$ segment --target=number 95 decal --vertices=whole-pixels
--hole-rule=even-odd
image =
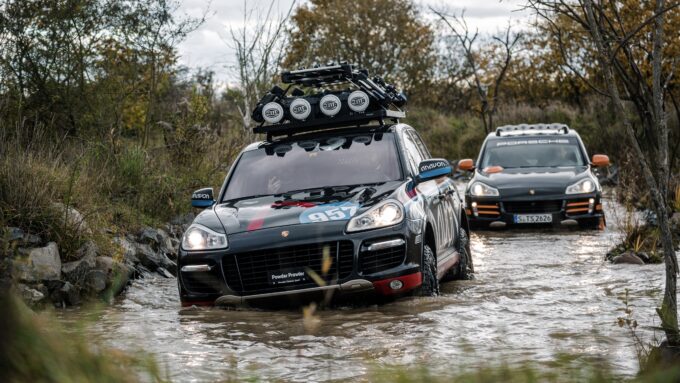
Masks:
[[[349,220],[354,215],[360,205],[348,202],[344,202],[342,203],[331,203],[322,205],[307,209],[300,215],[300,223],[312,223],[345,220]]]

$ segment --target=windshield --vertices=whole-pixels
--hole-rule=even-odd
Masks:
[[[504,168],[549,167],[565,167],[584,166],[585,162],[579,145],[575,137],[566,138],[516,138],[504,140],[491,140],[487,142],[480,168],[484,169],[490,166],[500,166]]]
[[[246,152],[242,156],[233,172],[224,197],[224,201],[262,195],[283,194],[291,191],[336,186],[382,183],[402,179],[393,133],[371,134],[342,136],[282,143]]]

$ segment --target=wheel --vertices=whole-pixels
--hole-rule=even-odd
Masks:
[[[474,268],[469,244],[469,240],[467,232],[462,228],[460,228],[458,237],[457,246],[457,252],[461,255],[461,259],[454,271],[455,275],[453,279],[460,280],[466,280],[473,279]]]
[[[420,295],[425,296],[436,296],[439,292],[439,282],[437,276],[437,269],[436,260],[433,252],[429,246],[426,243],[423,247],[422,261],[421,265],[422,283],[420,290]]]

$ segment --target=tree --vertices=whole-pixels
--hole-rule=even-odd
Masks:
[[[550,32],[557,37],[559,49],[567,63],[574,63],[568,55],[565,32],[561,24],[554,21],[567,17],[588,43],[584,48],[593,52],[598,64],[597,68],[603,79],[600,86],[584,75],[579,75],[593,89],[609,98],[625,129],[627,137],[650,193],[660,230],[665,262],[665,289],[661,308],[657,309],[669,346],[680,346],[680,333],[678,329],[676,290],[678,267],[669,220],[670,207],[669,190],[671,162],[669,156],[669,134],[666,99],[675,66],[675,58],[667,56],[668,44],[666,40],[665,22],[668,12],[679,9],[680,2],[668,4],[663,0],[641,3],[628,1],[625,8],[615,2],[584,0],[528,0],[528,5],[545,21]],[[624,22],[623,12],[634,12],[637,22]],[[578,65],[569,64],[575,72],[580,69]]]
[[[125,112],[132,110],[143,115],[141,131],[147,142],[150,127],[156,123],[158,117],[156,108],[160,83],[167,78],[176,61],[175,45],[203,22],[204,18],[177,17],[178,2],[170,0],[141,0],[132,2],[124,0],[6,0],[0,3],[0,92],[5,100],[0,117],[20,123],[27,121],[41,123],[73,135],[86,130],[119,131]]]
[[[243,129],[246,134],[251,134],[251,113],[258,100],[271,88],[275,77],[279,71],[284,54],[285,38],[283,32],[286,24],[295,5],[294,0],[287,13],[275,19],[273,13],[276,2],[272,0],[263,18],[261,9],[249,8],[244,0],[243,28],[230,30],[232,45],[236,52],[237,62],[235,68],[238,74],[239,88],[235,91],[227,91],[227,97],[236,99]]]
[[[463,13],[458,17],[454,15],[448,15],[431,7],[431,11],[440,18],[443,23],[448,27],[458,45],[463,51],[468,75],[466,79],[469,86],[475,90],[479,105],[477,110],[486,132],[489,133],[494,127],[493,119],[498,107],[501,89],[509,68],[512,62],[516,47],[521,37],[521,33],[512,33],[510,24],[502,34],[492,36],[492,43],[486,45],[487,53],[478,43],[479,31],[471,32]]]
[[[410,95],[423,95],[428,92],[435,63],[435,57],[433,47],[434,35],[428,25],[420,20],[416,6],[409,0],[358,0],[350,3],[331,0],[313,0],[298,8],[292,18],[292,27],[289,32],[290,43],[283,65],[287,68],[309,67],[315,64],[324,64],[330,61],[346,61],[369,70],[370,74],[384,77],[388,82],[393,83]]]

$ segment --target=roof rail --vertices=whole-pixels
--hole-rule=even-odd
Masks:
[[[281,72],[281,82],[290,85],[284,90],[276,85],[260,100],[252,113],[252,119],[260,124],[253,129],[254,133],[265,133],[269,141],[274,136],[289,135],[309,131],[342,127],[361,126],[377,120],[381,126],[387,118],[396,122],[405,117],[405,112],[401,109],[406,103],[406,97],[392,85],[386,83],[379,77],[369,78],[367,69],[355,69],[353,65],[344,62],[339,64],[334,63],[291,71]],[[316,88],[316,90],[304,92],[298,87]],[[343,84],[347,85],[347,89],[337,90]]]
[[[515,135],[546,134],[569,134],[569,128],[566,124],[556,123],[552,123],[550,124],[529,124],[509,125],[501,126],[496,129],[496,136]]]

